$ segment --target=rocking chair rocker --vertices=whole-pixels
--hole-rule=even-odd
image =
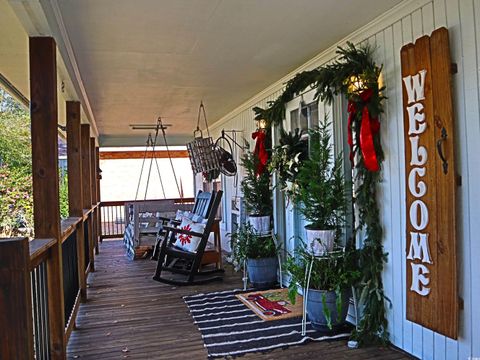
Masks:
[[[210,275],[224,271],[221,269],[201,270],[202,258],[205,251],[210,233],[214,224],[215,218],[221,199],[223,192],[219,190],[214,196],[213,202],[210,209],[206,225],[202,233],[195,232],[168,226],[163,227],[167,232],[165,239],[162,243],[155,274],[152,278],[157,281],[177,286],[186,285],[203,284],[212,281],[223,280],[222,276],[216,275],[205,277],[204,276]],[[177,234],[181,234],[200,237],[201,238],[196,252],[190,252],[182,249],[174,245]],[[180,280],[167,278],[161,275],[166,271],[175,274],[181,274],[186,276],[186,279]],[[201,279],[195,280],[195,276],[202,276]]]

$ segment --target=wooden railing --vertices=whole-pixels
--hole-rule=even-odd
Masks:
[[[87,299],[86,278],[88,273],[95,270],[95,255],[98,251],[99,234],[100,230],[98,204],[100,200],[99,147],[89,124],[81,123],[81,104],[77,101],[67,101],[65,114],[67,137],[68,185],[68,204],[71,217],[60,222],[58,180],[58,124],[60,120],[58,113],[56,44],[54,38],[42,36],[29,38],[30,119],[31,123],[33,210],[34,230],[37,238],[29,242],[27,238],[1,239],[0,244],[0,359],[65,359],[67,342],[74,326],[79,303]]]
[[[62,244],[62,260],[63,282],[64,310],[64,318],[67,329],[72,328],[74,323],[79,304],[80,295],[78,263],[77,242],[76,232],[74,231]]]
[[[80,303],[87,298],[86,280],[89,272],[94,271],[95,254],[94,249],[98,248],[99,240],[110,237],[122,237],[125,224],[125,209],[132,201],[101,202],[84,211],[82,216],[68,218],[62,221],[59,239],[52,238],[44,239],[36,238],[30,241],[26,238],[0,239],[0,307],[3,311],[0,315],[0,326],[8,332],[8,337],[5,331],[1,332],[0,359],[65,359],[66,345],[74,326]],[[155,209],[161,212],[175,204],[190,205],[194,199],[170,199],[156,201],[157,205],[165,204],[165,208],[161,206]],[[58,291],[58,279],[61,279],[61,292]],[[59,322],[64,330],[59,332]],[[60,257],[61,263],[56,262]]]
[[[50,333],[49,320],[48,287],[47,260],[49,256],[49,251],[52,246],[56,244],[56,239],[34,239],[30,244],[30,273],[31,283],[33,327],[34,353],[35,359],[46,360],[50,358]]]
[[[129,204],[135,204],[139,208],[145,211],[151,211],[156,212],[169,211],[174,208],[179,204],[189,204],[187,207],[194,203],[194,198],[175,198],[171,199],[136,200],[110,201],[102,201],[100,204],[100,211],[101,225],[100,240],[111,238],[122,238],[125,230],[125,228],[129,221],[128,212],[127,208]]]
[[[125,213],[125,205],[126,201],[102,201],[100,204],[101,232],[100,237],[101,240],[109,238],[116,238],[123,237],[125,229],[125,224],[126,220]]]
[[[8,333],[8,341],[2,342],[0,349],[0,359],[47,359],[64,358],[65,348],[59,352],[52,334],[52,311],[62,311],[64,322],[63,344],[67,343],[74,326],[80,302],[86,299],[86,278],[93,260],[90,256],[90,251],[98,241],[99,233],[92,230],[92,222],[97,218],[98,206],[94,206],[86,211],[84,217],[73,217],[63,220],[61,224],[61,237],[62,267],[55,267],[51,262],[52,256],[58,243],[58,239],[34,239],[30,241],[26,238],[0,239],[0,307],[4,313],[0,318],[3,328]],[[63,284],[63,300],[59,301],[53,297],[51,282],[57,276],[61,276]],[[64,303],[64,309],[51,308],[52,303]]]

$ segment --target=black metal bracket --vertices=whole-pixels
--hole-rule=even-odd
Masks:
[[[448,162],[445,157],[443,153],[442,143],[447,139],[447,132],[445,128],[446,127],[442,127],[441,132],[441,138],[437,141],[436,145],[437,149],[437,152],[442,161],[443,170],[444,174],[448,174]]]
[[[220,138],[223,138],[228,140],[231,141],[231,142],[242,150],[246,150],[248,148],[246,147],[241,145],[235,141],[233,137],[228,134],[228,132],[241,132],[243,131],[233,130],[227,131],[222,129],[221,136]],[[218,139],[217,140],[218,142]]]

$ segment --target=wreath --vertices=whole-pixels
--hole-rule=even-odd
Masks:
[[[379,79],[382,68],[373,62],[373,50],[368,44],[357,47],[348,42],[346,47],[337,49],[338,60],[321,67],[300,73],[287,82],[283,93],[265,109],[258,107],[253,108],[256,120],[265,119],[269,127],[273,124],[281,126],[285,115],[286,104],[299,94],[309,88],[316,89],[315,99],[331,103],[336,95],[341,94],[347,97],[349,114],[348,127],[348,142],[350,146],[350,158],[354,172],[355,186],[353,200],[358,210],[358,225],[354,232],[363,230],[365,235],[362,248],[359,252],[359,268],[362,274],[358,287],[360,291],[360,302],[363,306],[363,314],[352,337],[361,344],[388,343],[387,324],[382,274],[387,255],[383,249],[379,207],[377,201],[377,185],[381,180],[381,166],[384,156],[380,141],[380,123],[377,117],[384,112],[382,102],[385,98],[382,94],[384,87],[379,87]]]

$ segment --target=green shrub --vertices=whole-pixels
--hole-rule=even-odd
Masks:
[[[60,215],[61,219],[66,219],[69,215],[68,190],[68,174],[66,170],[60,170],[59,179],[59,197],[60,211]]]
[[[249,259],[269,258],[276,256],[277,252],[276,246],[272,235],[264,236],[258,236],[251,225],[248,222],[242,226],[237,233],[230,234],[231,239],[232,259],[236,269],[240,268],[244,260]]]
[[[346,210],[346,194],[345,179],[343,174],[342,157],[342,153],[334,158],[330,132],[329,134],[329,124],[326,120],[318,127],[309,131],[310,141],[309,157],[303,161],[299,169],[296,179],[297,185],[297,189],[294,201],[298,206],[299,211],[310,224],[309,226],[314,229],[329,230],[327,229],[339,230],[340,226],[344,223]]]
[[[273,207],[272,192],[270,189],[270,172],[266,169],[261,175],[257,176],[256,171],[259,161],[258,157],[252,152],[246,151],[244,156],[242,158],[242,165],[245,171],[245,173],[241,185],[245,203],[245,207],[248,215],[259,215],[264,216],[271,215]]]

